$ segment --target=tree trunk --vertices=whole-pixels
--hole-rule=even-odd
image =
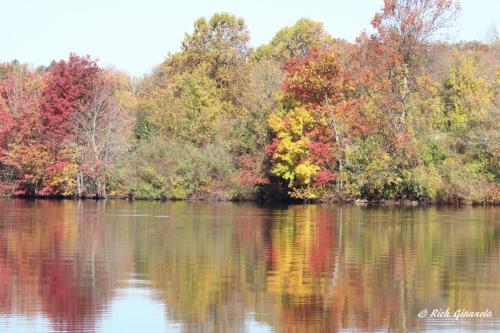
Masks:
[[[339,183],[338,181],[339,186],[339,190],[341,191],[343,187],[343,181],[341,175],[343,167],[342,160],[342,158],[339,158]]]
[[[76,176],[77,188],[77,194],[78,198],[82,198],[83,184],[83,176],[81,172],[82,171],[78,171]]]
[[[101,199],[106,199],[106,189],[105,180],[98,177],[96,180],[96,188],[97,186],[96,193],[96,198]]]
[[[333,127],[335,134],[335,140],[338,148],[339,146],[340,148],[340,141],[341,139],[338,133],[337,126],[335,119],[333,121]],[[343,183],[341,177],[338,177],[337,180],[337,188],[340,192],[341,191],[343,187]],[[343,168],[342,159],[340,155],[338,159],[339,165],[339,176],[342,171]]]

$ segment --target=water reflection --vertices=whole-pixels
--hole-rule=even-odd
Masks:
[[[456,320],[452,319],[419,319],[416,314],[423,309],[445,308],[478,311],[490,309],[496,318],[500,312],[500,208],[414,208],[410,209],[321,206],[260,207],[250,204],[217,203],[99,202],[0,200],[0,332],[135,332],[140,330],[150,332],[335,332],[340,330],[409,332],[451,329],[497,331],[500,327],[499,319]]]

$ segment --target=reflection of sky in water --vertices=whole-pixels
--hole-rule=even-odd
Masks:
[[[146,332],[150,333],[161,332],[183,332],[183,324],[169,319],[171,317],[160,299],[161,293],[145,287],[116,288],[115,296],[92,331],[108,333]],[[43,333],[55,330],[50,320],[41,314],[33,316],[17,315],[0,315],[0,333]],[[467,327],[457,328],[450,328],[457,323],[452,319],[421,319],[428,328],[420,331],[430,333],[448,333],[472,332],[495,333],[499,332],[493,327],[498,327],[500,320],[495,317],[482,322],[482,327],[475,327],[473,320],[459,320]],[[251,312],[246,315],[244,325],[244,332],[253,333],[260,333],[277,332],[267,324],[255,320],[255,313]],[[147,284],[147,281],[140,281],[128,280],[133,285]],[[360,331],[357,329],[342,329],[338,331],[344,333]],[[387,332],[387,330],[375,330],[371,332]]]
[[[254,333],[262,333],[275,332],[275,330],[270,327],[271,326],[264,324],[266,323],[257,322],[254,317],[254,313],[250,313],[245,319],[245,323],[244,328],[245,326],[245,332]]]
[[[115,296],[106,312],[100,322],[97,323],[96,331],[106,333],[114,333],[141,332],[154,333],[159,332],[163,333],[167,332],[169,333],[182,332],[183,324],[169,320],[169,316],[163,303],[157,299],[157,294],[153,290],[146,288],[134,288],[117,289]],[[54,330],[49,319],[39,314],[33,317],[21,315],[14,315],[8,316],[0,315],[0,333],[44,333]],[[245,332],[254,333],[262,333],[273,332],[272,328],[265,324],[257,322],[254,318],[254,314],[252,313],[245,318]]]
[[[152,290],[144,288],[128,288],[126,289],[119,289],[110,305],[109,312],[105,314],[101,323],[97,325],[102,332],[181,332],[183,328],[181,324],[169,321],[167,317],[164,305],[159,301],[155,299],[155,294]]]
[[[18,333],[51,332],[51,323],[47,318],[40,314],[35,316],[15,315],[0,315],[0,332],[5,333]]]
[[[96,329],[98,332],[109,333],[145,332],[152,333],[159,332],[166,333],[182,332],[183,325],[166,319],[164,305],[159,301],[154,300],[154,291],[143,288],[129,288],[118,291],[118,295],[111,303],[110,309]],[[44,333],[52,330],[50,321],[42,315],[31,317],[20,315],[6,316],[0,315],[0,333]],[[491,319],[491,328],[459,328],[453,329],[449,327],[451,323],[446,320],[438,321],[429,319],[437,328],[421,330],[422,332],[433,333],[453,333],[470,332],[499,333],[493,327],[499,323],[499,319]],[[249,313],[245,319],[244,332],[253,333],[259,333],[276,332],[269,326],[255,320],[254,313]],[[357,329],[340,329],[339,333],[357,332]],[[387,332],[387,330],[375,330],[374,332]],[[440,323],[444,326],[439,329]]]
[[[165,316],[166,311],[164,306],[161,302],[154,299],[155,294],[152,290],[144,288],[128,288],[126,289],[118,289],[106,312],[102,315],[102,319],[97,323],[96,331],[103,332],[146,332],[150,333],[161,332],[182,332],[182,324],[169,321]],[[4,333],[15,333],[48,332],[53,330],[50,320],[40,314],[33,318],[15,315],[13,316],[0,316],[0,332]]]

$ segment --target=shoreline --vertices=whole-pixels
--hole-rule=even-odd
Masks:
[[[19,199],[29,201],[41,200],[48,201],[112,201],[165,202],[214,203],[232,202],[233,203],[249,203],[264,204],[309,205],[339,205],[365,207],[399,207],[403,208],[418,207],[444,206],[451,207],[500,207],[500,202],[448,201],[433,200],[383,199],[377,200],[359,199],[337,200],[327,200],[323,199],[313,200],[281,199],[272,200],[256,199],[226,199],[209,197],[205,198],[189,198],[179,199],[175,198],[155,199],[150,199],[113,196],[114,197],[98,198],[87,197],[82,198],[58,196],[45,196],[41,197],[27,196],[0,196],[0,200],[11,199]]]

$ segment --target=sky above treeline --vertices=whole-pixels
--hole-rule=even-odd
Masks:
[[[135,76],[146,74],[156,65],[163,61],[169,52],[177,52],[185,33],[191,33],[194,21],[201,16],[209,17],[216,12],[229,12],[244,18],[251,34],[251,45],[256,46],[269,42],[277,31],[303,17],[323,22],[327,31],[335,37],[352,41],[364,29],[369,29],[372,15],[383,6],[383,0],[254,0],[250,1],[226,0],[80,0],[76,1],[60,0],[12,0],[1,2],[0,17],[0,32],[3,44],[0,48],[0,62],[10,61],[14,59],[35,65],[48,65],[51,61],[66,58],[71,51],[83,55],[88,54],[98,59],[101,66],[111,66]],[[500,30],[500,0],[461,0],[463,10],[455,28],[448,33],[450,41],[471,40],[485,40],[489,28],[494,25]]]

